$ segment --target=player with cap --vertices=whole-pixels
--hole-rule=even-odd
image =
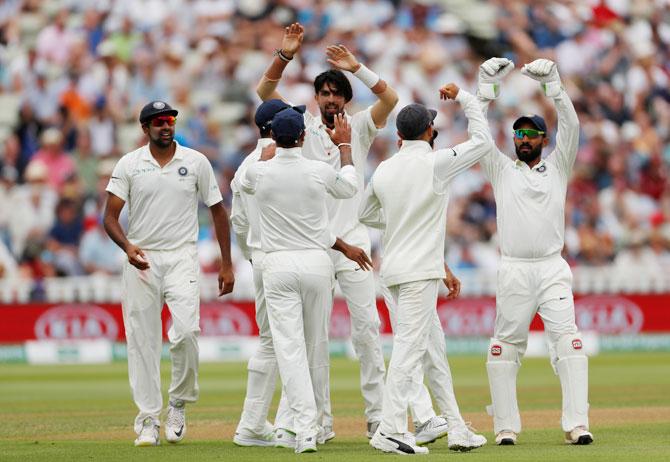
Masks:
[[[514,445],[522,428],[516,395],[516,379],[521,359],[526,349],[530,323],[537,312],[542,319],[549,341],[552,365],[560,380],[563,395],[562,422],[566,443],[584,445],[593,441],[588,422],[588,362],[576,324],[572,288],[572,275],[568,264],[561,256],[564,243],[566,191],[579,144],[579,122],[574,108],[561,82],[555,62],[545,59],[538,59],[522,67],[522,74],[540,82],[544,94],[553,101],[559,116],[555,150],[543,159],[541,150],[549,144],[549,129],[542,117],[533,114],[519,117],[512,126],[517,160],[512,160],[495,147],[480,163],[492,184],[497,207],[497,226],[501,257],[496,294],[496,320],[487,358],[487,367],[492,403],[488,409],[493,418],[497,445]],[[480,65],[478,94],[486,114],[489,102],[499,95],[501,79],[513,69],[513,62],[503,58],[492,58]]]
[[[276,155],[270,159],[273,150],[267,149],[261,154],[260,159],[246,170],[241,186],[244,191],[255,196],[260,215],[261,249],[265,254],[262,266],[262,276],[272,337],[280,373],[289,406],[294,415],[295,453],[316,451],[318,428],[318,409],[323,409],[325,394],[320,384],[328,378],[328,324],[334,280],[332,261],[325,250],[332,248],[340,251],[364,270],[371,268],[371,261],[362,249],[348,245],[333,234],[330,228],[325,203],[326,194],[341,198],[352,197],[357,189],[356,178],[351,159],[351,131],[344,116],[337,115],[331,137],[340,147],[342,167],[339,172],[323,162],[305,159],[301,153],[305,135],[303,106],[282,110],[272,119],[271,132],[276,144]]]
[[[389,114],[394,108],[398,100],[395,90],[376,74],[364,65],[343,45],[332,45],[326,51],[328,62],[334,67],[318,75],[314,81],[315,98],[320,112],[319,116],[305,113],[306,135],[302,153],[305,157],[327,163],[337,170],[340,166],[338,146],[334,144],[328,134],[328,130],[333,129],[336,114],[345,114],[352,132],[351,145],[359,192],[351,199],[327,199],[328,211],[333,232],[346,241],[363,248],[369,253],[371,245],[368,231],[358,220],[358,210],[364,185],[365,164],[370,147],[379,129],[384,127]],[[334,266],[336,279],[347,304],[351,318],[351,339],[356,354],[360,361],[360,376],[361,390],[365,404],[368,437],[372,436],[381,418],[381,413],[385,367],[379,334],[380,322],[376,305],[376,294],[374,276],[369,272],[356,271],[357,267],[339,253],[330,251]],[[303,27],[296,23],[286,28],[281,47],[257,87],[257,93],[261,99],[282,98],[276,89],[284,69],[300,49],[303,36]],[[350,72],[372,91],[377,98],[376,102],[366,109],[351,115],[345,113],[345,106],[352,98],[353,94],[350,82],[342,71]],[[332,415],[328,399],[322,424],[324,429],[319,441],[327,441],[335,436],[332,427]]]
[[[240,446],[275,446],[274,427],[266,421],[275,388],[277,375],[277,365],[267,312],[266,302],[263,288],[262,265],[265,255],[261,248],[260,233],[260,219],[255,196],[245,193],[240,186],[248,167],[259,161],[263,148],[275,146],[271,136],[271,121],[277,113],[291,107],[286,103],[275,98],[264,102],[257,108],[254,119],[260,133],[256,148],[246,157],[236,172],[231,184],[232,197],[231,221],[237,242],[243,254],[252,263],[255,295],[256,321],[259,331],[259,347],[248,362],[248,376],[246,394],[241,417],[237,427],[233,441]]]
[[[195,402],[199,392],[197,380],[198,370],[199,299],[199,265],[196,246],[198,231],[197,207],[199,199],[209,207],[221,252],[222,264],[218,278],[220,296],[233,291],[234,277],[231,260],[228,217],[211,164],[203,154],[180,145],[174,139],[177,111],[163,101],[152,101],[141,110],[139,121],[149,140],[148,144],[123,156],[116,165],[107,188],[108,196],[104,217],[104,226],[111,239],[126,252],[128,258],[123,271],[123,310],[128,359],[129,377],[133,398],[139,410],[133,427],[137,435],[135,446],[159,445],[160,414],[162,406],[160,367],[162,344],[161,312],[164,304],[168,306],[173,321],[168,333],[172,366],[172,379],[168,390],[169,400],[166,422],[166,439],[174,444],[186,435],[185,404]],[[119,214],[126,203],[128,207],[128,229],[126,235],[119,222]]]
[[[402,141],[400,150],[390,158],[379,164],[368,185],[360,209],[360,220],[369,225],[383,229],[384,256],[381,268],[381,276],[391,295],[396,308],[392,355],[390,360],[384,392],[383,417],[378,429],[369,444],[382,451],[403,454],[427,454],[429,449],[418,445],[413,435],[407,432],[407,410],[420,385],[415,378],[423,374],[423,360],[428,348],[428,341],[445,341],[431,338],[433,326],[441,326],[436,310],[439,283],[446,279],[448,285],[453,284],[453,278],[447,279],[444,258],[447,207],[450,183],[454,176],[470,167],[490,151],[493,143],[479,104],[474,96],[451,83],[440,89],[441,99],[454,99],[460,102],[467,118],[470,139],[452,148],[433,151],[430,144],[434,137],[433,120],[438,113],[419,104],[412,104],[402,109],[396,120],[398,134]],[[457,449],[473,449],[475,444]],[[446,355],[435,360],[446,361]],[[456,291],[458,287],[452,286],[450,291]]]

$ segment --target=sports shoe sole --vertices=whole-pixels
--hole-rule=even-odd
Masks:
[[[498,443],[497,443],[498,445],[505,446],[509,446],[514,445],[516,444],[514,440],[511,438],[504,438]]]
[[[433,443],[439,439],[443,438],[443,437],[447,436],[448,432],[446,430],[445,432],[437,435],[434,439],[427,441],[421,442],[417,441],[416,443],[418,446],[422,446]]]
[[[588,445],[592,443],[593,443],[593,437],[589,435],[582,435],[576,440],[578,441],[565,440],[566,444],[579,445]]]
[[[152,441],[141,441],[135,440],[134,445],[136,447],[145,447],[156,446],[160,445],[160,440],[154,442]]]
[[[252,438],[240,437],[236,435],[233,440],[234,444],[241,447],[273,447],[277,444],[273,441]]]
[[[426,448],[426,452],[414,452],[413,448],[405,443],[398,441],[394,440],[394,442],[386,441],[382,437],[381,441],[373,438],[369,443],[372,447],[381,451],[385,453],[391,453],[405,455],[424,455],[429,453]],[[401,450],[400,448],[405,448],[405,450]]]

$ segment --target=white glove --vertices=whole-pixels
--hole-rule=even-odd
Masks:
[[[486,61],[480,65],[478,77],[478,96],[487,99],[495,99],[499,96],[500,90],[500,81],[514,69],[514,64],[510,59],[494,57]]]
[[[562,85],[556,64],[553,61],[545,59],[538,59],[524,66],[521,70],[522,74],[540,82],[543,90],[547,97],[555,97],[559,95],[562,89]]]

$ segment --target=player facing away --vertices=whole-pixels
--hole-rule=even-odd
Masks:
[[[497,226],[501,256],[496,293],[496,320],[487,358],[487,366],[492,402],[488,412],[493,416],[497,445],[514,445],[522,428],[516,394],[516,379],[521,359],[526,349],[530,323],[537,312],[542,318],[549,341],[552,365],[560,380],[562,391],[562,424],[566,443],[584,445],[593,441],[588,422],[588,362],[575,320],[571,270],[561,255],[564,244],[564,221],[567,186],[577,153],[579,137],[579,122],[573,106],[561,82],[555,62],[545,59],[538,59],[522,67],[522,74],[540,82],[544,94],[554,102],[558,117],[558,127],[555,150],[543,159],[541,150],[549,144],[549,133],[544,119],[537,115],[522,116],[515,121],[512,128],[517,159],[513,160],[494,147],[481,161],[482,168],[492,184],[497,208]],[[486,113],[490,101],[498,97],[501,79],[514,68],[513,62],[503,58],[491,58],[480,66],[478,95]]]
[[[276,146],[276,156],[269,158],[272,149],[266,149],[259,159],[246,170],[241,186],[246,193],[255,195],[260,215],[261,249],[265,254],[262,266],[262,276],[272,337],[279,370],[289,407],[292,411],[296,453],[315,452],[319,431],[318,410],[324,408],[325,390],[320,384],[327,380],[329,367],[328,340],[329,313],[332,302],[334,279],[333,264],[326,250],[332,248],[339,250],[365,271],[372,265],[363,249],[348,245],[334,235],[330,229],[325,202],[326,195],[342,198],[352,197],[357,191],[356,176],[350,155],[351,133],[345,118],[338,114],[332,138],[341,151],[342,168],[339,172],[325,163],[304,158],[301,150],[305,136],[303,107],[282,110],[272,120],[271,130]]]
[[[333,233],[344,240],[369,252],[371,246],[368,231],[358,220],[358,210],[364,185],[364,170],[369,149],[378,130],[385,126],[387,118],[397,103],[398,98],[396,92],[373,72],[360,62],[342,45],[328,46],[326,53],[328,61],[334,68],[317,76],[314,81],[315,99],[319,107],[320,115],[305,114],[306,135],[302,151],[306,158],[324,162],[336,169],[340,169],[340,153],[327,132],[333,128],[336,114],[345,114],[352,131],[351,146],[358,190],[354,197],[347,199],[327,198],[328,213]],[[353,347],[360,362],[360,375],[361,391],[365,404],[368,437],[372,436],[380,421],[381,415],[385,367],[379,334],[380,322],[376,305],[376,295],[374,277],[371,272],[357,271],[357,266],[338,252],[329,251],[334,267],[335,277],[344,296],[351,316],[351,335]],[[296,23],[286,28],[281,47],[257,87],[257,92],[262,101],[274,98],[283,99],[276,89],[284,69],[300,49],[303,36],[303,27]],[[378,99],[373,105],[352,115],[346,114],[345,106],[353,97],[350,83],[342,70],[350,72],[372,90]],[[323,442],[335,436],[332,430],[332,415],[328,398],[322,421],[324,431],[320,438]],[[325,382],[324,387],[328,390],[329,384]]]
[[[172,443],[180,442],[186,434],[185,404],[196,402],[199,393],[198,382],[199,286],[199,265],[196,246],[198,231],[197,208],[199,199],[210,209],[222,259],[222,266],[219,275],[219,296],[233,291],[234,280],[230,252],[228,216],[210,163],[203,154],[180,145],[174,139],[177,111],[161,100],[147,103],[140,113],[139,121],[149,140],[148,144],[123,156],[116,165],[107,188],[108,194],[103,226],[114,242],[126,252],[128,258],[123,271],[123,314],[128,353],[129,379],[134,400],[139,410],[133,427],[137,435],[135,446],[153,446],[159,444],[160,413],[162,406],[160,367],[162,344],[161,312],[165,302],[171,312],[172,324],[168,332],[172,364],[172,373],[166,422],[166,439]],[[119,223],[119,216],[124,204],[128,205],[128,229],[126,234]]]
[[[493,142],[478,101],[474,96],[451,83],[440,89],[441,98],[460,101],[468,121],[469,140],[452,148],[433,151],[429,143],[433,136],[433,121],[437,112],[416,103],[401,109],[396,121],[399,136],[403,141],[399,151],[378,166],[366,190],[360,210],[361,220],[384,228],[383,237],[384,256],[381,268],[381,276],[390,293],[396,307],[393,349],[384,390],[383,417],[378,429],[370,441],[370,445],[382,451],[403,454],[427,454],[429,449],[418,445],[413,435],[407,432],[407,410],[420,385],[414,377],[423,375],[423,358],[427,351],[432,326],[441,325],[436,310],[439,283],[446,279],[444,252],[449,185],[454,176],[473,165],[490,151]],[[446,355],[438,359],[446,362]]]
[[[271,135],[271,121],[277,113],[291,107],[283,101],[275,99],[264,102],[257,108],[254,119],[260,135],[256,148],[246,157],[236,172],[231,184],[232,197],[231,221],[238,245],[241,249],[243,254],[252,264],[255,299],[256,322],[259,330],[259,347],[248,361],[248,373],[246,393],[241,416],[233,441],[238,446],[265,446],[275,446],[274,427],[266,421],[275,388],[278,373],[277,364],[268,317],[262,275],[262,266],[265,256],[261,248],[260,231],[260,218],[255,196],[245,193],[240,186],[247,169],[259,160],[263,148],[274,145]]]

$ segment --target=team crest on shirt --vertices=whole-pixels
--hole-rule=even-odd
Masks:
[[[178,174],[181,176],[185,176],[189,173],[188,172],[187,168],[182,166],[178,170]]]
[[[544,173],[546,170],[546,165],[541,165],[541,166],[537,168],[537,172],[542,173]]]

